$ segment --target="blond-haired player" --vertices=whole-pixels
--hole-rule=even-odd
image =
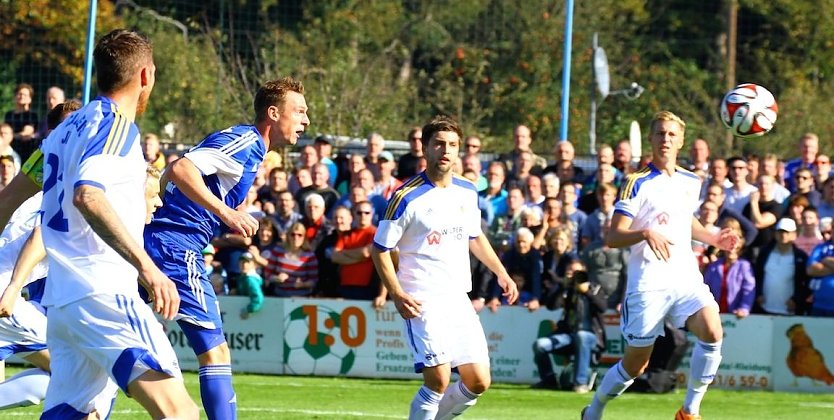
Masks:
[[[621,329],[627,344],[622,360],[608,370],[594,396],[592,403],[581,412],[584,420],[600,419],[606,403],[621,394],[647,367],[655,340],[663,332],[664,320],[669,319],[678,328],[686,326],[698,339],[692,354],[688,388],[683,406],[676,414],[676,419],[699,419],[699,407],[708,386],[713,380],[721,360],[720,350],[723,333],[717,304],[704,283],[691,247],[692,239],[726,250],[733,248],[738,240],[736,234],[727,229],[711,234],[693,215],[697,209],[701,181],[697,175],[676,165],[678,154],[684,143],[685,122],[670,111],[661,111],[654,116],[650,128],[652,159],[646,168],[628,176],[620,192],[606,242],[609,247],[630,247],[631,253],[628,269],[628,285],[621,312]]]

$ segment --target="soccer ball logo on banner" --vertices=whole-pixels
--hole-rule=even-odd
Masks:
[[[307,305],[298,307],[291,311],[285,322],[284,328],[283,355],[284,373],[302,375],[318,374],[323,375],[346,375],[354,365],[356,357],[355,350],[341,338],[346,336],[351,337],[355,336],[353,328],[343,321],[343,314],[325,306],[317,305]],[[342,327],[347,327],[348,331],[341,331]]]

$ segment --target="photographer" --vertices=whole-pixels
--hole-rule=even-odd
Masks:
[[[603,314],[607,306],[607,296],[600,284],[588,280],[588,275],[580,261],[574,260],[567,270],[574,272],[567,276],[567,280],[561,293],[550,309],[561,306],[564,308],[562,319],[557,322],[556,328],[550,336],[540,338],[535,341],[533,347],[536,362],[541,380],[533,387],[559,389],[559,383],[556,379],[550,360],[550,354],[555,353],[567,356],[573,356],[574,368],[574,383],[573,390],[578,393],[588,393],[591,388],[590,378],[591,374],[590,369],[592,354],[601,352],[605,347],[605,336],[603,320]]]

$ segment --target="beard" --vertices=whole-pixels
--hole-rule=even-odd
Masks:
[[[136,110],[136,116],[137,118],[142,115],[145,111],[149,100],[150,92],[148,91],[142,91],[138,99]]]

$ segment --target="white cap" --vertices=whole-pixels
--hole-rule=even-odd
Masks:
[[[789,218],[781,218],[776,225],[776,230],[778,231],[780,230],[790,232],[794,232],[798,229],[794,220]]]

